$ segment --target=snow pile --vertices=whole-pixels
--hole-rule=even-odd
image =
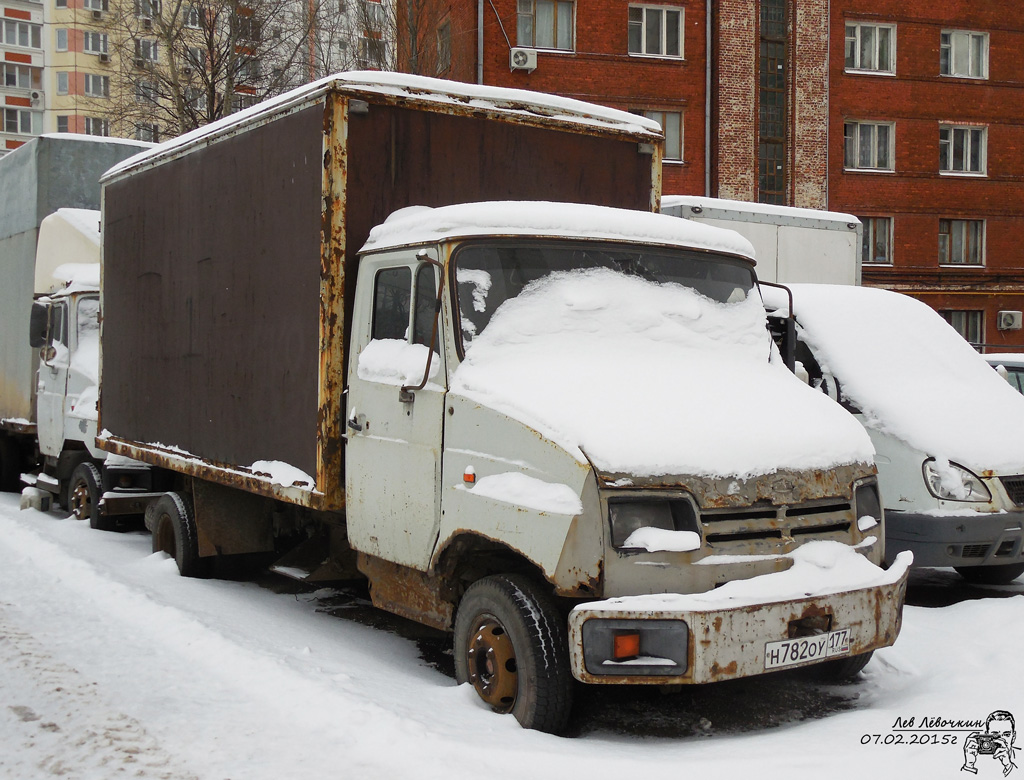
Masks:
[[[481,478],[472,488],[457,484],[456,489],[465,490],[479,496],[545,513],[574,516],[582,513],[583,509],[582,502],[574,490],[567,485],[551,483],[517,472],[506,472]]]
[[[744,257],[753,261],[754,251],[749,241],[734,231],[654,213],[581,204],[520,201],[493,201],[432,208],[416,206],[398,210],[371,231],[362,252],[419,243],[437,243],[445,240],[478,236],[509,236],[516,235],[585,238],[593,240],[605,239],[620,242],[689,247]]]
[[[357,370],[358,376],[361,380],[399,386],[410,385],[417,385],[422,381],[429,354],[431,363],[428,378],[436,377],[439,367],[439,355],[431,352],[427,346],[396,339],[374,339],[360,352]]]
[[[1024,398],[999,376],[973,348],[930,307],[908,296],[877,289],[822,285],[792,285],[795,311],[803,337],[821,365],[839,379],[841,394],[863,412],[863,425],[898,438],[917,449],[936,458],[952,460],[975,471],[991,470],[1005,474],[1024,474]]]
[[[643,610],[674,611],[728,609],[800,599],[825,596],[854,590],[892,585],[902,578],[912,563],[913,555],[909,552],[900,552],[890,569],[884,570],[872,563],[850,546],[835,541],[815,541],[804,544],[784,557],[792,560],[792,565],[786,570],[741,580],[734,580],[707,592],[694,594],[656,594],[615,598],[584,605],[586,610]]]
[[[629,549],[643,549],[649,552],[688,552],[700,549],[702,545],[701,537],[698,533],[691,531],[677,531],[647,526],[638,528],[629,535],[621,547]]]
[[[787,469],[826,468],[841,464],[873,461],[873,448],[857,422],[822,394],[799,382],[779,360],[769,361],[770,347],[761,300],[753,294],[741,303],[718,304],[681,285],[661,285],[603,269],[552,274],[528,285],[519,296],[504,303],[468,350],[465,359],[451,377],[451,391],[530,425],[584,461],[584,452],[601,471],[644,476],[679,474],[746,477]]]

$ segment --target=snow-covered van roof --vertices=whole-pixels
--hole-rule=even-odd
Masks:
[[[688,195],[663,195],[661,209],[663,213],[686,218],[726,218],[739,221],[779,223],[783,221],[815,227],[847,230],[860,223],[859,218],[850,214],[820,210]]]
[[[200,144],[240,127],[308,103],[330,91],[342,93],[351,98],[375,101],[397,100],[408,106],[433,106],[437,111],[445,107],[454,113],[465,111],[476,115],[509,116],[541,125],[583,128],[636,136],[638,140],[660,141],[663,136],[659,123],[647,118],[611,108],[549,94],[516,89],[500,88],[406,74],[371,71],[354,71],[334,74],[295,89],[165,142],[153,149],[130,158],[107,172],[104,181],[141,166],[176,154],[191,146]]]
[[[736,255],[754,262],[754,250],[749,241],[736,232],[650,212],[580,204],[522,201],[493,201],[432,208],[419,206],[402,209],[394,213],[382,224],[373,229],[362,251],[376,251],[404,246],[478,236],[535,236],[591,239],[685,247]]]

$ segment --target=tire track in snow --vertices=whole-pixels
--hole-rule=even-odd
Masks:
[[[17,733],[24,750],[18,755],[0,755],[0,778],[17,778],[53,776],[78,779],[139,778],[146,780],[194,780],[195,775],[180,771],[173,760],[140,722],[110,707],[95,683],[88,681],[74,668],[52,657],[40,641],[17,626],[9,605],[0,601],[0,668],[5,672],[0,678],[0,728]]]

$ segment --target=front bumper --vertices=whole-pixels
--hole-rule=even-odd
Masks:
[[[628,609],[628,599],[622,609],[591,609],[585,604],[574,609],[569,616],[569,638],[572,673],[577,680],[587,683],[612,684],[698,684],[753,676],[767,672],[766,644],[793,638],[794,631],[810,625],[826,626],[829,633],[848,629],[849,655],[859,655],[894,643],[900,631],[908,572],[904,571],[894,583],[826,595],[730,608],[672,610]],[[632,670],[627,663],[615,670],[623,673],[596,673],[589,668],[602,653],[584,646],[585,638],[609,632],[585,631],[584,626],[590,620],[611,620],[617,632],[628,626],[643,632],[645,623],[655,621],[654,627],[659,630],[672,623],[685,624],[675,635],[685,637],[687,648],[657,655],[686,659],[684,670],[681,663],[669,675],[655,665],[643,665],[643,656]],[[820,657],[792,663],[792,667],[811,665],[827,659]]]
[[[939,516],[900,512],[888,510],[885,517],[886,526],[885,539],[887,557],[892,558],[900,552],[908,550],[914,553],[914,565],[920,567],[954,567],[1000,565],[1024,563],[1024,512],[1007,512],[987,514],[976,513],[951,516]]]

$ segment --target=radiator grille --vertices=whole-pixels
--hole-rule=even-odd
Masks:
[[[1001,482],[1011,501],[1016,505],[1024,505],[1024,475],[1002,477]]]

